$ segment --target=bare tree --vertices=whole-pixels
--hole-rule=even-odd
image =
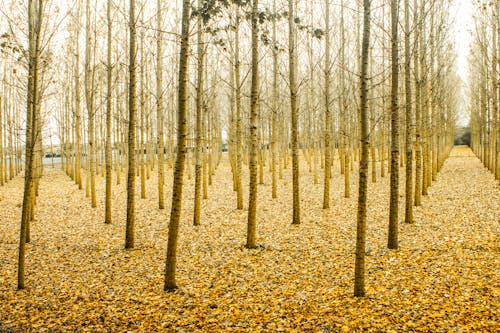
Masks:
[[[252,30],[251,35],[251,47],[252,51],[251,64],[251,91],[250,114],[250,125],[249,129],[250,135],[249,164],[250,179],[249,182],[249,200],[248,209],[247,238],[246,247],[250,249],[256,248],[256,224],[257,202],[257,161],[258,137],[257,133],[258,129],[257,119],[258,121],[259,93],[259,68],[258,63],[259,59],[258,44],[258,0],[253,0],[252,4],[251,21]]]
[[[183,180],[186,151],[186,136],[187,86],[187,80],[189,45],[189,26],[190,0],[183,0],[181,39],[181,44],[179,58],[178,89],[177,118],[177,154],[175,162],[173,190],[172,195],[172,206],[170,216],[167,250],[164,291],[170,291],[178,288],[175,277],[176,267],[176,254],[182,199]]]
[[[366,231],[367,199],[369,150],[370,138],[368,120],[368,71],[370,36],[371,0],[363,0],[363,30],[361,58],[361,70],[360,79],[361,83],[360,100],[361,124],[361,137],[362,141],[359,174],[357,226],[355,270],[354,296],[361,297],[365,296],[365,263]]]
[[[137,113],[136,70],[136,58],[137,54],[136,41],[136,25],[135,0],[129,0],[129,28],[130,32],[129,55],[129,75],[128,108],[129,114],[128,137],[128,166],[127,189],[127,214],[126,227],[125,248],[129,249],[134,247],[135,239],[134,235],[135,213],[135,183],[136,161],[136,117]]]
[[[398,100],[399,78],[399,66],[398,62],[399,57],[398,42],[398,24],[399,0],[391,0],[391,41],[392,45],[391,52],[391,113],[391,165],[390,188],[389,232],[388,241],[388,248],[393,249],[398,249],[398,221],[399,199],[399,119]]]

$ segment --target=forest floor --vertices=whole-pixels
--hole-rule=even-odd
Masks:
[[[203,201],[202,226],[192,227],[193,180],[186,180],[178,253],[178,292],[166,293],[162,291],[165,260],[169,202],[164,212],[157,209],[156,177],[152,175],[147,184],[147,199],[137,199],[136,249],[124,250],[125,220],[125,184],[114,186],[113,224],[103,224],[104,178],[97,177],[98,207],[92,210],[89,200],[64,173],[47,167],[42,179],[31,241],[27,248],[26,290],[16,291],[16,269],[23,178],[17,177],[0,189],[0,332],[374,332],[500,332],[500,207],[500,190],[494,179],[467,147],[459,147],[454,149],[420,207],[415,209],[415,222],[411,224],[400,223],[400,248],[396,251],[386,249],[388,217],[388,176],[370,184],[367,241],[367,298],[353,298],[353,286],[357,184],[357,173],[352,171],[352,198],[343,198],[343,181],[336,165],[332,188],[332,209],[322,210],[322,183],[314,184],[311,175],[304,165],[301,177],[302,225],[291,226],[291,175],[288,169],[278,187],[278,199],[272,200],[269,174],[259,189],[258,218],[258,250],[244,249],[247,212],[235,210],[236,201],[227,164],[223,163],[214,176],[208,200]],[[166,202],[170,200],[172,176],[169,169],[166,187]],[[405,216],[401,202],[400,221]]]

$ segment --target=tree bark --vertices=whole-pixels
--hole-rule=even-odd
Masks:
[[[111,7],[111,0],[108,0],[107,5],[107,21],[108,25],[107,38],[107,88],[106,111],[106,131],[105,154],[106,173],[105,186],[105,223],[111,223],[112,219],[112,208],[111,204],[112,186],[112,157],[111,138],[112,104],[112,51],[112,30]]]
[[[330,187],[331,165],[331,151],[330,142],[331,122],[330,105],[331,107],[330,94],[330,79],[331,74],[330,47],[330,0],[325,0],[325,67],[324,71],[325,75],[324,81],[325,87],[325,112],[324,147],[324,154],[325,158],[324,165],[324,180],[323,203],[323,209],[330,209]]]
[[[135,218],[135,183],[136,161],[136,117],[137,113],[136,70],[136,58],[137,54],[136,43],[136,25],[135,0],[130,0],[129,14],[130,18],[129,28],[130,34],[129,57],[129,78],[128,105],[129,113],[128,136],[128,163],[127,186],[127,210],[126,227],[125,248],[128,249],[133,248],[135,244],[134,230]]]
[[[258,118],[259,70],[258,63],[259,59],[258,46],[258,0],[253,0],[252,6],[251,23],[252,21],[251,42],[252,55],[251,64],[251,84],[250,119],[250,126],[249,130],[250,134],[249,165],[250,180],[249,181],[249,199],[248,210],[247,237],[246,248],[252,249],[256,247],[256,224],[257,202],[257,172],[258,126],[257,122]]]
[[[239,39],[239,24],[240,20],[238,7],[235,14],[235,47],[234,55],[235,85],[236,111],[236,181],[237,203],[237,209],[243,209],[242,173],[242,136],[241,93],[240,63],[239,50],[240,46]]]
[[[91,205],[94,209],[97,205],[96,199],[95,176],[95,127],[94,118],[95,114],[94,105],[94,69],[91,68],[91,46],[90,44],[92,39],[90,30],[91,26],[90,17],[90,0],[86,0],[86,29],[85,68],[85,97],[88,116],[88,139],[89,147],[88,156],[87,156],[90,174],[90,183]]]
[[[162,0],[157,0],[157,15],[156,20],[157,28],[156,47],[157,51],[156,76],[156,95],[157,123],[157,141],[158,175],[158,201],[159,209],[165,209],[164,194],[164,121],[163,98],[163,73],[162,58],[163,54],[162,45],[162,34],[161,30],[162,16]]]
[[[357,221],[356,251],[355,266],[354,297],[365,297],[365,258],[366,236],[367,195],[368,183],[368,171],[369,153],[370,137],[368,125],[368,104],[367,100],[368,94],[368,79],[367,74],[369,49],[370,43],[370,32],[371,0],[363,0],[363,30],[361,60],[361,74],[360,78],[361,82],[360,101],[361,129],[361,155],[359,171],[359,185]]]
[[[398,100],[399,78],[399,70],[398,59],[399,55],[398,48],[398,10],[399,0],[391,0],[391,40],[392,44],[391,57],[391,141],[391,165],[390,188],[389,227],[388,244],[388,248],[393,249],[398,249],[398,221],[399,199],[399,119]]]
[[[276,18],[273,21],[272,33],[273,43],[272,47],[273,65],[273,74],[272,103],[273,107],[272,114],[272,129],[271,151],[272,155],[271,160],[272,184],[272,199],[277,198],[277,171],[276,173],[277,163],[276,161],[277,157],[277,141],[278,137],[277,128],[278,99],[278,49],[276,33]],[[273,0],[273,12],[276,13],[276,0]]]
[[[296,42],[295,9],[294,0],[288,0],[288,14],[289,36],[289,79],[291,114],[291,139],[292,161],[293,213],[292,224],[300,224],[300,209],[299,186],[299,158],[298,135],[298,107],[297,103],[298,95],[298,90],[296,74],[297,68],[297,47]]]
[[[202,160],[203,156],[202,137],[203,102],[203,91],[204,87],[203,83],[204,63],[203,27],[202,18],[199,16],[197,26],[197,76],[196,99],[196,117],[195,140],[196,151],[195,152],[195,180],[194,203],[194,212],[193,223],[195,226],[200,224],[201,189],[202,175]],[[198,0],[198,7],[202,8],[202,1]]]
[[[413,191],[413,125],[412,101],[411,99],[412,95],[411,86],[411,72],[410,37],[410,19],[409,0],[404,0],[405,24],[405,94],[405,102],[406,124],[406,167],[405,196],[405,223],[413,223],[413,199],[412,197]]]
[[[182,18],[181,41],[179,60],[178,85],[177,122],[177,154],[175,162],[174,177],[172,195],[172,201],[168,237],[165,277],[164,290],[170,291],[178,288],[175,277],[176,269],[176,253],[181,210],[184,168],[186,153],[186,137],[187,89],[189,42],[189,24],[190,0],[183,0]]]
[[[39,101],[38,81],[39,71],[40,43],[40,37],[42,22],[43,3],[42,0],[29,0],[28,5],[28,40],[29,44],[28,57],[29,55],[28,68],[27,97],[26,140],[25,153],[26,158],[25,165],[25,174],[23,198],[18,257],[17,284],[18,289],[25,289],[25,256],[28,233],[29,222],[32,216],[32,208],[34,192],[33,166],[34,164],[34,146],[37,140],[38,133],[35,129],[38,122],[36,108]]]

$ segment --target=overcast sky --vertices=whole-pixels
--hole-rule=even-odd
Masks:
[[[463,80],[467,80],[467,57],[469,52],[470,46],[470,30],[472,27],[472,9],[471,0],[455,0],[456,20],[455,19],[456,37],[456,43],[458,55],[458,65],[459,73],[462,77]]]
[[[453,4],[450,15],[454,19],[455,43],[458,57],[457,61],[458,73],[461,77],[464,83],[464,86],[462,90],[464,101],[465,102],[460,104],[465,108],[459,111],[460,115],[460,123],[465,125],[468,121],[468,117],[466,111],[467,99],[465,95],[467,91],[468,69],[467,58],[470,50],[471,32],[473,25],[473,9],[472,0],[451,0]],[[61,7],[61,12],[65,12],[66,6],[68,2],[65,0],[53,0]],[[0,0],[5,9],[12,0]],[[1,21],[0,26],[4,25]]]
[[[457,110],[459,114],[459,125],[466,125],[469,119],[467,107],[468,103],[466,94],[468,90],[467,86],[468,76],[468,68],[467,59],[470,50],[471,32],[473,21],[473,13],[471,0],[454,0],[455,4],[454,9],[456,13],[451,13],[452,17],[456,14],[455,25],[455,40],[457,53],[458,57],[457,61],[458,73],[461,77],[464,83],[462,90],[462,98],[465,100],[460,105],[462,106],[462,110]]]

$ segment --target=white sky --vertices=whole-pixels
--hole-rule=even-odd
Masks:
[[[453,31],[455,31],[455,42],[458,59],[457,60],[457,67],[458,73],[461,77],[464,83],[462,90],[462,94],[465,102],[460,104],[465,108],[459,111],[461,124],[466,124],[468,120],[466,109],[467,99],[465,95],[467,93],[468,69],[467,59],[470,51],[471,31],[473,28],[473,6],[472,1],[478,1],[476,0],[448,0],[453,3],[450,14],[454,21]],[[67,4],[67,0],[54,0],[55,3],[59,5],[63,13]],[[4,6],[9,4],[11,0],[0,0],[0,4]],[[0,26],[4,26],[1,22]]]
[[[456,44],[458,55],[458,67],[459,73],[464,81],[468,80],[467,79],[467,57],[469,53],[470,48],[470,44],[472,24],[472,7],[471,0],[455,0],[456,14],[455,26],[456,32]]]
[[[468,89],[467,85],[468,79],[468,66],[467,59],[470,51],[471,33],[473,26],[473,12],[471,0],[454,0],[454,7],[455,13],[451,13],[452,17],[455,17],[454,24],[456,49],[458,58],[457,61],[457,70],[463,82],[462,93],[463,103],[460,103],[463,109],[457,110],[459,115],[458,123],[461,125],[465,125],[468,123],[469,117],[467,108],[468,106],[466,93],[467,94]]]

